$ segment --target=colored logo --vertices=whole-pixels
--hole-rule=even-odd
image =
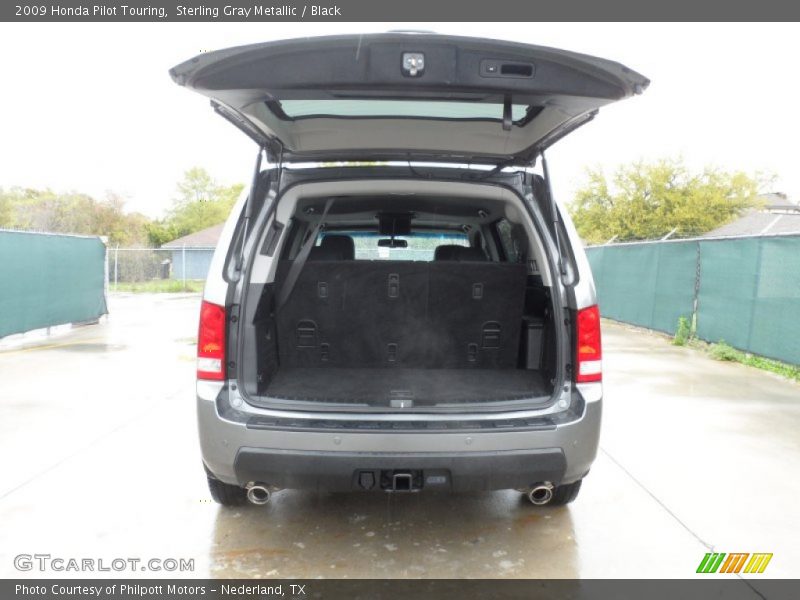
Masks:
[[[728,573],[737,574],[741,572],[748,573],[763,573],[773,556],[773,553],[706,553],[696,570],[697,573]]]

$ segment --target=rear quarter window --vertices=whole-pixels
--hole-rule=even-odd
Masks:
[[[514,233],[514,229],[511,223],[506,219],[502,219],[496,223],[496,228],[501,246],[508,262],[517,263],[523,261],[521,242]]]

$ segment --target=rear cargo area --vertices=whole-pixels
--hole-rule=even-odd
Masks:
[[[458,369],[352,368],[291,368],[278,370],[266,390],[268,395],[284,399],[321,401],[389,407],[453,405],[491,401],[509,401],[548,394],[548,387],[543,375],[537,371],[510,369],[474,370]]]
[[[280,289],[292,262],[281,261],[276,280],[261,292],[258,395],[263,399],[357,405],[378,408],[439,407],[505,402],[536,398],[545,403],[551,394],[555,355],[548,288],[542,287],[541,278],[527,273],[526,264],[475,260],[449,261],[314,260],[314,255],[306,262],[288,300],[274,312],[273,289]]]

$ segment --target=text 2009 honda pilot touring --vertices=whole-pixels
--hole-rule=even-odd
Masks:
[[[513,43],[426,34],[387,34],[306,39],[253,45],[202,54],[170,70],[175,82],[210,97],[213,109],[258,144],[253,184],[226,222],[208,277],[199,320],[197,401],[202,456],[213,498],[223,504],[268,502],[272,491],[291,488],[337,491],[522,490],[534,504],[565,504],[575,498],[597,452],[602,400],[600,324],[593,281],[583,249],[568,216],[550,196],[545,150],[595,116],[600,106],[644,91],[649,80],[617,63],[569,52]]]

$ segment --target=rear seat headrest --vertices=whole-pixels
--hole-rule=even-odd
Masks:
[[[329,234],[324,236],[319,246],[312,248],[308,258],[310,260],[327,260],[331,261],[338,260],[354,260],[355,254],[354,241],[349,235]]]
[[[488,260],[486,255],[481,248],[473,247],[468,247],[456,245],[441,245],[435,248],[434,257],[434,261],[457,261],[462,262],[466,261],[479,262],[484,262]]]

